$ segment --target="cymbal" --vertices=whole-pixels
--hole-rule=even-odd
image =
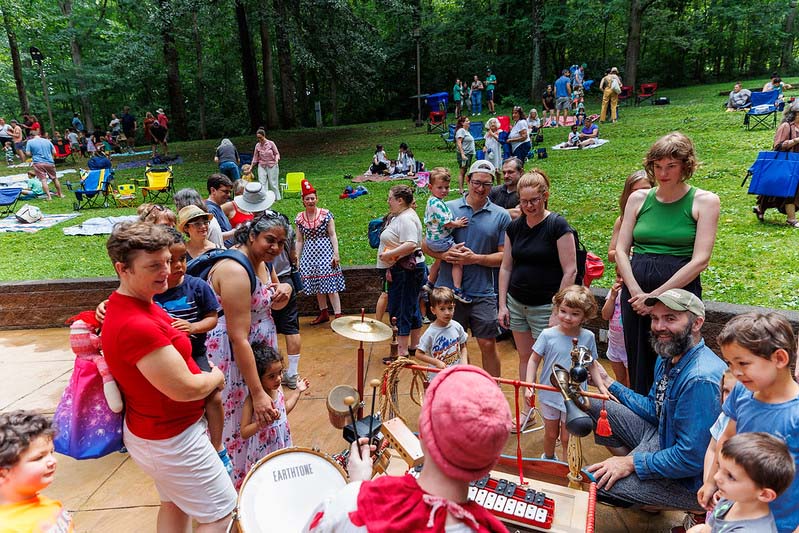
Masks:
[[[392,330],[388,325],[370,318],[362,318],[359,316],[345,316],[333,320],[331,324],[333,331],[347,338],[360,341],[373,342],[377,342],[386,340],[392,337]]]

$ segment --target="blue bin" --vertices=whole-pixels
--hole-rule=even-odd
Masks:
[[[434,93],[427,96],[426,101],[427,104],[432,111],[444,110],[445,111],[447,110],[449,95],[447,92],[440,92],[438,93]]]

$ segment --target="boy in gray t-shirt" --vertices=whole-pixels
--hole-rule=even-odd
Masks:
[[[453,291],[447,287],[436,287],[431,292],[429,297],[430,309],[437,318],[421,336],[415,357],[423,362],[440,369],[457,364],[468,364],[468,357],[466,345],[467,335],[463,327],[456,321],[452,319],[455,308],[455,297]],[[431,371],[428,375],[428,383],[436,376]]]

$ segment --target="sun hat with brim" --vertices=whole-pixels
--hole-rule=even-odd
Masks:
[[[213,214],[207,212],[195,205],[190,205],[185,207],[184,207],[178,212],[177,223],[177,229],[182,232],[184,232],[185,226],[193,220],[202,219],[209,221],[213,218]]]
[[[662,303],[670,309],[678,311],[688,311],[699,317],[705,317],[705,306],[701,299],[694,294],[683,289],[670,289],[657,296],[654,296],[646,299],[644,303],[648,306],[653,306],[658,302]]]
[[[264,211],[270,208],[273,204],[275,200],[275,193],[270,190],[266,190],[260,182],[251,182],[246,184],[245,190],[242,195],[236,196],[233,201],[241,209],[250,213],[254,213]]]
[[[472,164],[469,170],[468,175],[470,176],[475,173],[487,173],[493,175],[496,171],[496,169],[492,163],[486,160],[478,160]]]
[[[156,108],[156,113],[159,114],[163,114],[164,112],[163,108],[158,108],[157,110]]]

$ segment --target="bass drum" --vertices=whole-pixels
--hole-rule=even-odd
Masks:
[[[245,533],[299,532],[310,519],[310,515],[319,503],[345,486],[347,482],[345,471],[333,460],[326,455],[308,448],[294,447],[273,452],[256,463],[245,478],[239,492],[236,515],[238,530]]]

